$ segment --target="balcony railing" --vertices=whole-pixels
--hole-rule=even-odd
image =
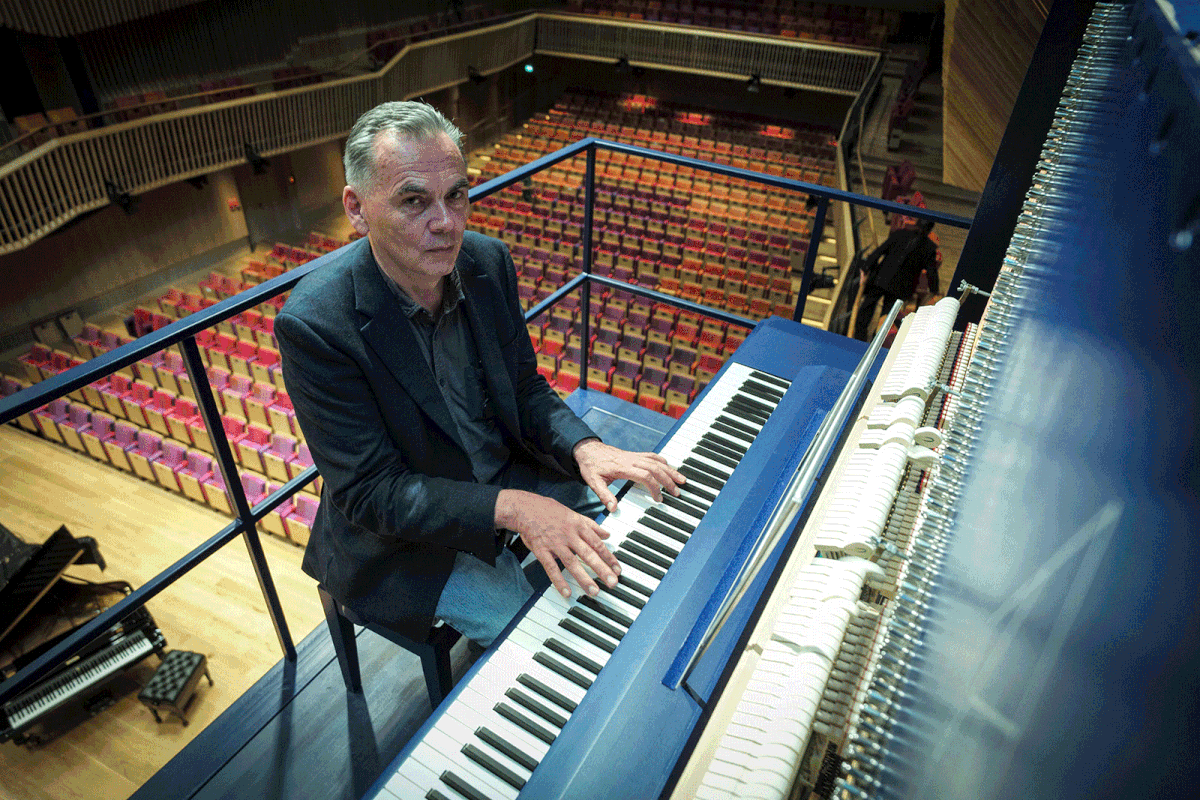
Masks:
[[[200,545],[95,618],[0,685],[0,704],[19,694],[137,608],[145,604],[240,535],[244,539],[285,659],[294,660],[297,654],[255,527],[263,518],[317,476],[316,467],[308,469],[253,507],[249,506],[197,342],[197,334],[291,289],[317,265],[313,261],[57,375],[0,400],[0,424],[6,423],[168,347],[178,345],[182,351],[188,373],[236,518]],[[590,363],[590,301],[592,284],[614,288],[661,303],[750,329],[754,321],[649,289],[592,273],[592,246],[596,152],[601,149],[646,157],[809,195],[817,199],[816,216],[807,246],[803,277],[794,319],[799,320],[812,276],[814,261],[830,202],[845,202],[959,227],[970,227],[969,219],[820,186],[635,146],[587,138],[474,188],[470,193],[471,201],[481,200],[552,166],[580,155],[586,156],[581,273],[527,312],[526,319],[532,321],[572,292],[581,291],[581,371]]]
[[[344,136],[360,115],[384,100],[409,99],[468,81],[468,66],[487,76],[539,53],[614,62],[622,56],[639,65],[741,79],[757,73],[764,83],[856,95],[879,58],[875,50],[770,36],[754,36],[683,26],[537,13],[483,28],[409,44],[376,73],[174,110],[51,138],[53,126],[22,139],[27,144],[47,139],[0,167],[0,255],[22,249],[81,214],[100,208],[122,193],[136,195],[172,183],[245,163],[247,145],[264,158]]]

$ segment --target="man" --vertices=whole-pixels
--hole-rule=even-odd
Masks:
[[[343,208],[361,239],[328,255],[297,285],[275,322],[286,384],[325,488],[302,568],[358,614],[420,640],[439,617],[479,644],[490,644],[533,591],[512,551],[506,548],[507,532],[516,533],[564,597],[571,593],[557,562],[591,595],[599,591],[587,569],[611,586],[619,573],[618,561],[603,545],[604,529],[576,510],[589,507],[588,486],[610,511],[616,508],[609,481],[636,479],[658,500],[664,489],[676,494],[683,477],[656,454],[626,452],[603,443],[562,402],[536,370],[536,360],[519,305],[513,264],[504,243],[464,230],[469,212],[467,173],[458,130],[430,105],[395,101],[366,112],[353,127],[346,145]]]
[[[928,220],[921,220],[916,227],[905,227],[892,232],[867,260],[860,275],[863,287],[857,320],[856,331],[852,332],[855,338],[866,339],[873,327],[876,305],[880,297],[884,299],[882,313],[886,314],[897,299],[907,303],[915,292],[922,273],[926,274],[931,293],[938,293],[938,279],[936,266],[937,246],[929,236],[934,224]]]

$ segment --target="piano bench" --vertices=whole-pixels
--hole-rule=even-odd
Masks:
[[[362,691],[356,640],[353,625],[358,624],[421,658],[431,709],[435,709],[453,687],[450,657],[450,650],[462,634],[444,622],[434,627],[424,641],[414,640],[382,625],[364,621],[350,609],[332,597],[324,587],[319,585],[318,591],[343,678],[348,691],[358,693]]]
[[[184,726],[188,723],[184,712],[192,700],[202,675],[207,679],[210,686],[214,684],[207,669],[206,657],[202,654],[190,651],[174,650],[167,654],[137,698],[149,708],[159,724],[163,721],[159,714],[161,708],[177,715]]]

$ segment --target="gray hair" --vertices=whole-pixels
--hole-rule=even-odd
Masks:
[[[356,189],[368,186],[372,179],[375,166],[374,142],[380,132],[393,132],[402,137],[417,140],[432,138],[444,133],[450,138],[462,154],[463,133],[433,106],[421,101],[394,101],[383,103],[366,112],[357,120],[350,132],[345,147],[343,161],[346,183]]]

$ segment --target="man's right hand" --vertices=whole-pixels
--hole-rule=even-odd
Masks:
[[[594,521],[573,511],[555,500],[528,492],[506,489],[497,496],[495,515],[496,527],[515,531],[542,565],[553,584],[565,598],[570,596],[570,589],[558,565],[559,561],[588,594],[593,596],[598,593],[598,587],[583,565],[589,567],[610,587],[615,584],[620,571],[619,562],[601,541],[610,535]]]

